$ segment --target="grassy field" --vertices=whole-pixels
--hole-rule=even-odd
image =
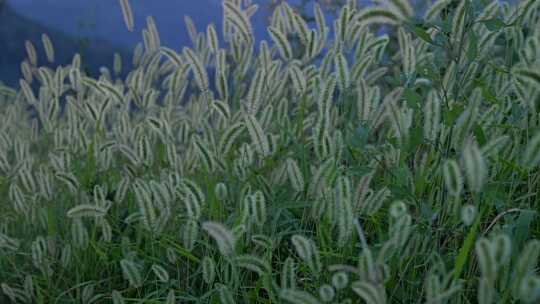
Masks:
[[[438,0],[419,17],[407,0],[386,0],[378,6],[358,7],[350,0],[329,25],[317,5],[311,22],[306,21],[285,3],[277,7],[268,30],[272,41],[255,41],[249,18],[257,8],[248,1],[224,0],[224,32],[218,33],[212,25],[200,34],[186,22],[194,46],[174,50],[162,46],[152,17],[147,18],[142,41],[131,58],[115,57],[113,69],[102,68],[99,79],[90,78],[81,67],[81,56],[75,55],[71,64],[53,69],[38,65],[35,45],[28,43],[20,88],[0,87],[0,303],[281,303],[304,304],[329,303],[539,303],[540,197],[540,1],[524,0],[512,5],[480,0]],[[127,30],[132,29],[134,21],[127,0],[121,0]],[[54,62],[54,46],[43,36],[44,57]],[[128,61],[133,63],[133,71],[122,70]]]

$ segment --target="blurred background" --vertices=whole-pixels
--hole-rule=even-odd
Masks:
[[[198,31],[204,31],[209,23],[213,23],[220,32],[222,21],[222,0],[130,0],[135,20],[135,30],[129,33],[125,26],[118,0],[0,0],[0,81],[11,86],[16,85],[21,77],[21,62],[26,58],[25,41],[29,40],[34,44],[38,52],[38,64],[46,64],[41,38],[42,33],[48,33],[55,48],[55,63],[48,66],[68,64],[76,52],[81,53],[84,67],[91,73],[98,73],[100,66],[112,67],[114,52],[121,54],[125,65],[131,61],[130,54],[138,42],[142,41],[141,29],[145,26],[147,16],[154,16],[161,38],[162,45],[178,50],[183,46],[192,46],[184,21],[185,14],[192,18]],[[252,0],[260,6],[257,12],[252,19],[256,39],[267,39],[266,26],[273,8],[284,0]],[[287,0],[290,5],[310,16],[315,2],[320,2],[330,19],[334,10],[344,4],[346,0]],[[371,0],[357,0],[361,4],[368,4]]]
[[[124,66],[128,67],[131,60],[131,52],[137,43],[142,41],[142,29],[145,25],[147,16],[154,16],[160,35],[162,45],[178,50],[185,46],[192,46],[184,21],[184,16],[191,16],[198,31],[205,31],[207,25],[213,22],[220,34],[222,22],[222,0],[130,0],[135,20],[135,28],[132,33],[126,30],[118,0],[0,0],[0,82],[12,86],[16,84],[21,76],[21,62],[25,59],[26,53],[24,44],[26,40],[31,41],[37,49],[39,58],[38,64],[46,64],[41,38],[42,33],[48,33],[55,48],[55,63],[48,66],[68,64],[76,52],[82,55],[84,68],[91,74],[97,74],[102,66],[111,67],[115,51],[122,56]],[[347,0],[251,0],[260,7],[252,19],[256,40],[269,39],[266,29],[271,12],[280,2],[285,1],[309,20],[312,15],[314,2],[320,3],[329,21],[335,17],[336,12]],[[410,0],[419,15],[431,0]],[[360,8],[371,5],[373,0],[356,0]],[[511,0],[495,0],[501,2],[516,2]]]

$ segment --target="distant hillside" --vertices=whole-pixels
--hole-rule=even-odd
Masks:
[[[38,65],[44,65],[47,63],[45,57],[41,40],[42,33],[47,33],[51,39],[55,48],[55,64],[59,64],[63,65],[69,63],[76,52],[81,53],[83,60],[83,65],[92,73],[97,73],[101,66],[112,66],[114,52],[119,52],[125,60],[123,64],[127,65],[130,61],[128,57],[129,51],[114,45],[103,39],[83,39],[77,38],[56,30],[51,29],[16,13],[5,0],[0,0],[0,81],[9,85],[15,85],[20,77],[20,65],[26,56],[26,52],[24,44],[25,40],[30,40],[35,46],[38,52]]]
[[[140,0],[130,0],[135,22],[134,32],[130,32],[126,30],[118,0],[7,0],[12,9],[21,15],[37,21],[52,28],[59,29],[66,33],[79,36],[104,38],[117,44],[131,48],[143,39],[141,32],[146,23],[147,16],[153,16],[160,34],[163,45],[175,48],[185,45],[192,45],[183,18],[185,14],[192,17],[198,30],[203,31],[209,23],[215,23],[218,28],[222,23],[222,10],[221,6],[222,0],[160,0],[156,1]],[[252,19],[255,30],[262,19],[259,14]],[[266,2],[270,0],[256,0]]]

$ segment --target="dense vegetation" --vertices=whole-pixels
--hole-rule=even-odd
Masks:
[[[511,5],[485,0],[438,0],[418,19],[408,0],[388,0],[375,7],[359,8],[350,0],[332,25],[328,25],[319,6],[315,6],[315,21],[308,23],[284,2],[275,11],[268,29],[273,42],[255,42],[248,19],[257,8],[248,1],[224,0],[224,32],[219,36],[211,25],[201,34],[187,21],[194,46],[177,51],[162,47],[153,19],[148,17],[142,43],[132,57],[134,69],[121,80],[123,59],[116,55],[113,70],[102,69],[98,80],[83,72],[78,54],[70,65],[53,69],[38,66],[34,44],[28,43],[20,89],[0,88],[0,303],[283,303],[538,303],[540,296],[539,256],[540,252],[540,196],[540,1],[526,0]],[[126,26],[133,29],[133,20],[127,0],[122,0]],[[54,47],[44,35],[46,58],[54,58]]]

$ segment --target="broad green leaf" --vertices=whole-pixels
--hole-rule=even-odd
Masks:
[[[444,111],[443,115],[444,123],[449,126],[452,125],[459,116],[463,111],[463,106],[459,105],[455,105],[448,111]]]
[[[474,61],[476,58],[478,54],[478,40],[476,35],[474,31],[471,30],[470,34],[469,35],[469,44],[467,52],[467,57],[470,61]]]
[[[431,37],[422,27],[415,25],[416,26],[412,26],[411,29],[418,37],[428,43],[433,44],[434,44],[433,39],[432,41]]]
[[[420,102],[422,97],[412,89],[408,88],[406,88],[403,94],[405,98],[408,102],[410,106],[417,110],[420,108]]]
[[[484,24],[488,30],[493,31],[497,31],[506,26],[506,24],[499,18],[493,18],[481,21]]]

